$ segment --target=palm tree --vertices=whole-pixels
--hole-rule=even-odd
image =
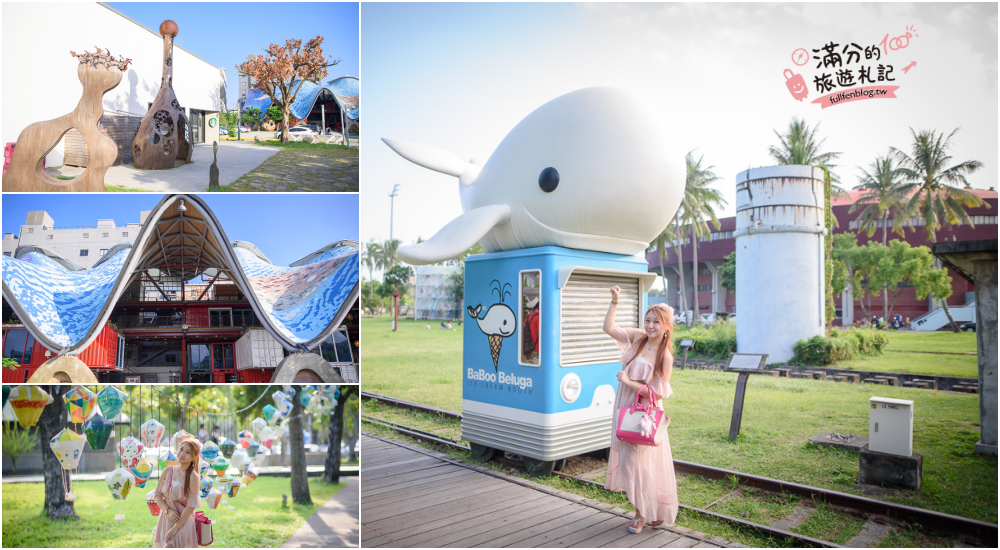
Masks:
[[[397,251],[402,242],[398,239],[391,239],[383,242],[381,249],[382,253],[380,257],[378,268],[384,272],[389,270],[396,266],[399,262],[397,256]]]
[[[821,152],[820,149],[825,141],[825,138],[816,142],[816,135],[819,125],[811,130],[805,121],[793,117],[786,134],[782,135],[774,131],[781,143],[781,147],[769,146],[769,153],[779,165],[794,165],[817,166],[821,164],[834,167],[830,162],[839,156],[840,152]]]
[[[918,132],[910,128],[913,139],[910,155],[895,148],[889,148],[901,165],[898,169],[906,181],[901,187],[901,192],[910,197],[895,220],[894,231],[910,219],[922,219],[929,242],[935,242],[936,232],[942,227],[942,220],[951,225],[963,223],[975,228],[965,208],[985,205],[983,200],[968,190],[971,186],[965,177],[982,167],[981,161],[970,160],[945,168],[953,159],[947,153],[951,138],[959,131],[958,127],[946,137],[933,131],[922,130]],[[960,330],[952,317],[946,301],[942,299],[941,304],[955,332]]]
[[[721,179],[712,172],[713,166],[702,167],[703,155],[695,162],[692,149],[685,157],[687,172],[685,191],[682,201],[685,224],[690,226],[691,241],[693,249],[693,308],[696,322],[700,322],[700,307],[698,291],[698,243],[699,237],[710,235],[710,230],[705,220],[706,217],[717,229],[721,226],[712,205],[726,204],[720,191],[709,187],[711,183]]]
[[[377,267],[380,262],[381,250],[381,245],[377,243],[374,239],[370,239],[365,245],[364,249],[362,252],[362,261],[369,270],[370,294],[370,299],[373,300],[374,281],[373,276],[373,270]]]
[[[660,263],[659,268],[664,287],[664,296],[668,306],[670,300],[667,291],[667,280],[665,272],[665,261],[668,257],[667,252],[667,247],[673,247],[679,255],[679,235],[676,226],[672,220],[655,239],[652,244],[657,248],[660,256]],[[681,283],[683,289],[683,273],[681,273]],[[682,308],[684,296],[682,291]]]

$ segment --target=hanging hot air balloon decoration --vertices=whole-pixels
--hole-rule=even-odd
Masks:
[[[223,494],[216,488],[211,488],[208,492],[206,497],[206,501],[208,508],[213,509],[217,509],[220,503]]]
[[[170,442],[170,446],[173,451],[178,452],[180,444],[189,439],[197,439],[196,437],[182,429],[177,432],[171,437]]]
[[[224,477],[230,465],[230,461],[223,456],[218,456],[212,463],[212,467],[218,477]]]
[[[156,464],[155,459],[144,457],[139,459],[137,463],[133,466],[128,467],[128,469],[134,476],[136,486],[143,489],[146,482],[152,474]]]
[[[256,417],[250,424],[250,429],[254,436],[254,440],[259,441],[261,432],[264,428],[268,427],[267,421],[260,417]]]
[[[266,449],[270,449],[273,443],[274,439],[274,429],[270,427],[266,427],[261,430],[260,438],[258,440],[261,445]]]
[[[301,405],[305,408],[306,407],[310,404],[311,398],[310,394],[304,391],[302,391],[300,397],[300,401]]]
[[[226,459],[231,459],[234,452],[237,447],[237,443],[228,438],[227,437],[219,447],[220,451]]]
[[[104,450],[106,446],[114,427],[113,423],[100,414],[95,414],[83,424],[83,431],[92,450]]]
[[[264,419],[268,424],[272,426],[281,418],[281,414],[275,406],[269,404],[263,407],[262,411]]]
[[[86,438],[68,429],[63,430],[50,440],[50,447],[64,469],[71,470],[77,467],[82,456],[84,444],[86,443]]]
[[[200,494],[202,498],[207,497],[210,491],[214,486],[214,480],[207,475],[200,475]]]
[[[114,499],[124,501],[135,483],[135,479],[133,475],[129,470],[120,467],[107,475],[105,479],[108,487],[111,492]],[[124,520],[124,512],[115,515],[115,521],[120,521]]]
[[[119,390],[113,386],[108,386],[97,394],[96,399],[97,404],[103,416],[110,419],[116,418],[121,411],[127,399],[127,394]]]
[[[246,451],[249,458],[253,459],[258,453],[261,447],[261,446],[257,441],[251,443],[248,447]]]
[[[242,466],[243,462],[247,460],[250,460],[247,456],[245,451],[241,448],[237,448],[234,452],[230,460],[232,465],[238,469]]]
[[[210,463],[214,460],[219,456],[219,448],[217,444],[211,441],[207,441],[203,446],[201,451],[201,455],[204,459]]]
[[[150,419],[141,425],[140,430],[144,443],[147,448],[153,449],[158,448],[161,444],[165,429],[164,425],[154,419]]]
[[[69,422],[76,424],[83,424],[90,416],[96,403],[96,395],[85,387],[79,386],[66,393],[63,397],[69,416]]]
[[[144,449],[144,445],[137,439],[130,435],[118,442],[117,448],[121,461],[123,467],[127,468],[131,468],[137,465]]]
[[[54,401],[52,397],[38,386],[29,385],[15,386],[11,391],[9,398],[13,410],[21,427],[26,428],[35,426],[45,407]]]
[[[289,414],[292,408],[292,403],[289,401],[289,397],[286,393],[279,390],[275,392],[272,396],[275,406],[282,416]]]
[[[244,483],[249,486],[257,477],[259,473],[259,471],[257,467],[251,464],[243,475]]]
[[[248,448],[250,444],[254,441],[254,434],[247,430],[242,430],[238,435],[239,445],[244,449]]]
[[[170,466],[176,465],[179,463],[177,457],[175,453],[169,449],[163,449],[158,456],[158,464],[160,471]]]
[[[199,458],[199,465],[198,467],[199,475],[205,475],[211,468],[211,464],[207,461],[202,458]]]

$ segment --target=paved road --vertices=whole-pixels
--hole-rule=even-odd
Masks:
[[[360,539],[359,500],[360,494],[358,477],[344,479],[347,485],[320,507],[299,529],[296,533],[283,544],[281,548],[358,548]]]
[[[168,170],[138,170],[131,164],[114,166],[109,169],[105,178],[105,184],[129,188],[163,192],[202,192],[208,189],[210,167],[213,161],[213,152],[212,143],[195,145],[191,163]],[[280,147],[259,146],[249,142],[230,142],[224,141],[219,143],[218,164],[220,171],[220,185],[229,185],[245,174],[252,171],[281,150]],[[47,170],[50,174],[69,176],[82,174],[84,168],[64,166],[60,168]]]

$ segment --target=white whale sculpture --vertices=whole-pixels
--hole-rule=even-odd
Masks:
[[[428,241],[398,248],[398,257],[414,266],[435,263],[456,257],[479,241],[488,252],[552,245],[630,255],[641,253],[672,219],[680,203],[685,183],[684,156],[664,142],[669,127],[653,123],[651,110],[642,102],[617,88],[585,88],[561,96],[534,110],[511,130],[484,165],[464,161],[457,155],[433,146],[383,138],[384,142],[402,157],[426,168],[458,177],[463,214],[446,225]]]

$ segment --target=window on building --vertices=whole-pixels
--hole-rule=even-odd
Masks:
[[[52,234],[48,234],[46,237],[47,240],[53,240],[53,236]]]
[[[698,274],[701,275],[709,275],[711,274],[711,270],[707,268],[699,268],[698,270]]]
[[[33,228],[27,228],[27,232],[30,234],[33,233]]]
[[[80,255],[81,257],[88,256],[89,254],[89,250],[87,249],[81,249],[80,251]]]
[[[82,238],[89,238],[89,233],[83,233]]]
[[[105,238],[107,238],[109,235],[109,233],[105,232],[103,234],[102,232],[102,237]]]
[[[211,361],[210,344],[200,344],[188,344],[188,351],[189,355],[188,362],[188,369],[199,371],[211,371]]]
[[[519,296],[520,318],[519,335],[519,355],[521,364],[536,366],[540,365],[540,287],[541,273],[537,270],[524,271],[519,274],[520,291]]]
[[[210,327],[229,327],[234,326],[232,323],[232,310],[228,307],[223,309],[210,309]]]
[[[9,257],[11,257],[11,253],[9,252],[3,252],[3,255]]]
[[[234,326],[245,327],[250,327],[255,325],[255,318],[253,310],[249,308],[235,308],[232,310],[233,316]]]
[[[333,363],[353,363],[354,361],[346,329],[342,328],[336,330],[333,334],[322,342],[319,348],[320,355],[327,361]]]
[[[713,287],[709,284],[705,284],[707,285],[698,285],[698,291],[711,291]]]
[[[34,344],[34,339],[26,329],[7,330],[3,344],[3,358],[12,359],[22,365],[30,363]]]
[[[122,236],[124,237],[128,237],[128,232],[122,232]]]
[[[109,250],[110,249],[101,249],[100,251],[100,255],[103,257]]]

